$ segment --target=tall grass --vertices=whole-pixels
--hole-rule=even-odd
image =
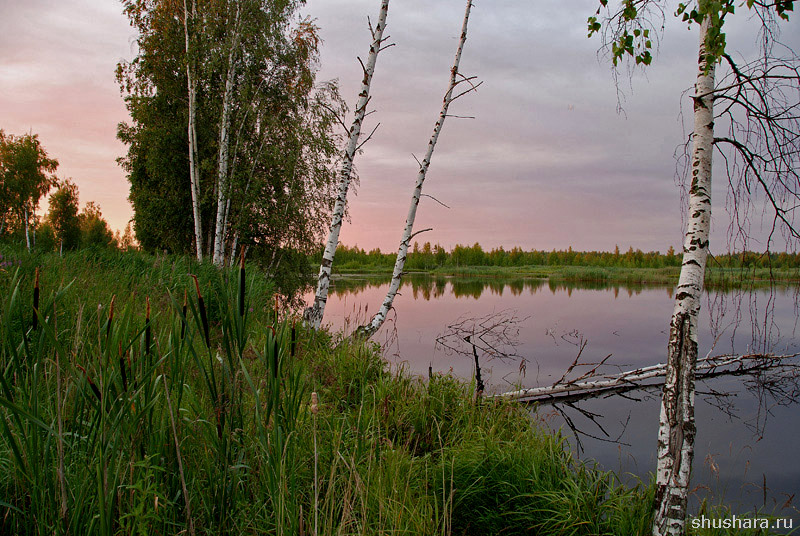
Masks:
[[[220,273],[186,259],[129,254],[27,257],[13,272],[0,272],[0,534],[411,534],[575,534],[647,534],[652,486],[623,487],[613,475],[573,459],[564,440],[534,426],[527,410],[507,402],[475,401],[470,387],[448,376],[435,375],[427,381],[387,372],[375,345],[304,331],[289,311],[275,311],[270,286],[251,269]],[[33,327],[33,279],[36,266],[41,266],[37,326]],[[189,274],[199,275],[196,287]]]

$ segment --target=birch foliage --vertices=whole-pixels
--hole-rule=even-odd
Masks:
[[[280,250],[310,251],[318,237],[324,215],[329,214],[333,173],[326,171],[334,159],[335,136],[332,115],[341,108],[335,83],[317,83],[319,32],[312,22],[296,18],[301,2],[286,0],[236,0],[196,1],[138,0],[125,2],[125,13],[139,33],[135,58],[118,66],[117,77],[131,116],[131,123],[120,125],[119,136],[128,146],[128,153],[121,161],[130,179],[136,236],[143,248],[193,253],[211,257],[219,266],[244,247],[261,258],[280,258]],[[268,248],[270,253],[257,253],[258,248]]]

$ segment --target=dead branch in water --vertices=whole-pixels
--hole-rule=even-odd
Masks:
[[[474,349],[491,358],[528,360],[515,351],[520,344],[518,340],[521,325],[528,317],[520,318],[516,315],[516,311],[508,310],[501,310],[478,317],[460,317],[447,326],[447,330],[436,338],[436,345],[444,350],[446,354],[454,354],[468,356],[473,356]]]
[[[666,373],[666,363],[654,365],[614,374],[598,374],[596,365],[588,374],[583,374],[577,378],[568,380],[563,377],[553,385],[506,392],[493,396],[527,402],[570,402],[612,394],[619,394],[662,384]],[[800,364],[789,362],[800,355],[799,353],[785,355],[759,354],[710,356],[697,361],[696,380],[727,375],[756,375],[768,371],[793,373],[796,380],[800,371]],[[779,385],[775,382],[767,378],[760,378],[760,384],[767,386]]]

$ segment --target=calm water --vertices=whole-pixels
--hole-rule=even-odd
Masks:
[[[514,315],[519,322],[508,336],[517,346],[505,348],[522,357],[507,359],[481,355],[481,369],[488,391],[501,392],[520,386],[548,385],[559,379],[575,358],[583,342],[582,362],[596,362],[611,354],[607,364],[626,370],[665,361],[668,324],[673,304],[671,287],[584,285],[561,286],[534,279],[510,281],[416,276],[407,278],[395,303],[396,310],[374,339],[384,344],[389,364],[426,377],[430,366],[434,372],[450,372],[465,379],[474,376],[473,358],[450,351],[435,342],[456,322],[494,314],[506,318]],[[760,400],[758,395],[742,386],[742,377],[727,377],[698,384],[696,416],[698,428],[693,476],[693,503],[704,497],[722,498],[741,512],[765,506],[764,482],[767,510],[797,519],[800,506],[800,463],[794,451],[800,442],[800,407],[780,405],[775,399]],[[552,427],[561,429],[575,447],[578,441],[564,424],[564,414],[578,427],[583,458],[596,460],[602,467],[646,478],[654,468],[660,391],[655,391],[581,401],[576,408],[541,406],[536,414]],[[800,350],[795,288],[749,292],[710,292],[704,301],[700,330],[700,355],[762,351],[766,342],[774,353],[794,353]],[[325,322],[335,330],[351,331],[377,309],[385,294],[389,279],[349,276],[336,279],[325,313]],[[579,409],[603,416],[594,424]],[[732,393],[724,399],[706,394],[714,391]]]

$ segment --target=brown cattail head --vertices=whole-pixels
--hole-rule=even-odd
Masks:
[[[294,320],[292,324],[291,332],[290,347],[290,357],[294,357],[296,353],[296,320]]]
[[[311,404],[310,409],[311,413],[315,415],[317,414],[319,410],[319,405],[318,407],[319,402],[317,393],[312,391],[311,396]]]
[[[188,305],[188,292],[186,289],[184,292],[184,299],[182,308],[181,329],[181,340],[185,339],[186,325],[186,317]]]
[[[33,305],[32,330],[38,330],[38,314],[40,293],[39,280],[40,273],[40,269],[38,266],[35,271],[35,279],[33,293]]]
[[[76,364],[76,367],[82,371],[89,384],[92,391],[98,401],[102,401],[102,396],[100,391],[96,385],[89,376],[85,368],[80,365]]]
[[[149,297],[146,297],[146,303],[145,338],[145,353],[149,355],[151,343],[151,337],[150,314],[150,302]]]
[[[126,391],[128,390],[128,383],[125,362],[125,356],[122,349],[121,340],[118,345],[119,363],[122,381],[123,385],[123,389]]]
[[[242,317],[244,316],[245,308],[245,285],[246,281],[245,262],[244,250],[243,248],[241,256],[239,274],[239,301],[238,308],[239,316]]]
[[[279,359],[279,355],[280,351],[278,341],[276,337],[273,343],[273,375],[276,379],[278,377]]]
[[[194,281],[197,293],[199,311],[204,332],[204,335],[207,348],[210,348],[210,343],[209,326],[205,307],[203,298],[201,294],[198,280],[196,275],[190,274]]]
[[[112,297],[110,305],[109,314],[106,333],[107,337],[109,337],[114,314],[115,296],[116,295],[112,295]]]
[[[197,295],[198,297],[202,297],[201,293],[197,276],[193,274],[190,274],[194,281]]]

